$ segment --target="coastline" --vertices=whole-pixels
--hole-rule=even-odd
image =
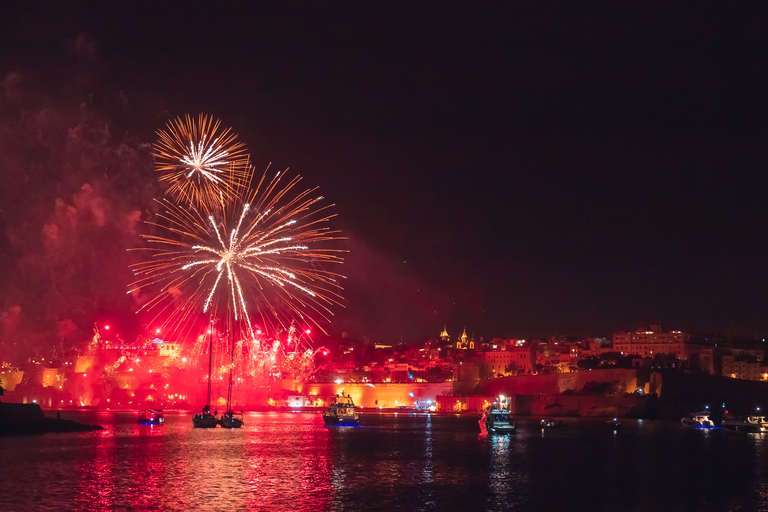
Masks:
[[[38,404],[28,404],[0,403],[0,436],[11,435],[33,435],[53,433],[84,432],[98,430],[103,430],[103,426],[82,424],[71,420],[63,420],[59,418],[47,418]]]

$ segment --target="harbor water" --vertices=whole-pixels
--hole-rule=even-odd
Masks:
[[[135,412],[86,411],[61,413],[63,418],[105,426],[103,431],[0,438],[0,511],[105,510],[273,510],[277,511],[438,510],[481,511],[509,510],[670,511],[768,511],[768,434],[751,434],[713,430],[684,430],[678,421],[622,420],[622,428],[614,433],[603,418],[562,418],[562,426],[542,431],[538,418],[517,418],[517,435],[480,437],[477,417],[411,413],[363,414],[358,428],[326,428],[320,414],[264,412],[245,413],[243,429],[193,429],[190,413],[166,411],[164,426],[137,425]]]

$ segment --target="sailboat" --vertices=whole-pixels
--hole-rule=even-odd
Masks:
[[[233,388],[234,354],[235,348],[235,342],[234,323],[230,332],[231,343],[230,352],[230,364],[229,379],[226,410],[219,421],[222,428],[241,428],[244,423],[242,412],[238,413],[234,412],[232,408],[233,398],[232,400]]]
[[[193,418],[193,428],[215,428],[219,423],[218,417],[210,412],[211,394],[211,384],[212,362],[212,350],[213,326],[211,325],[209,332],[209,363],[207,389],[207,399],[206,404],[202,409],[201,413],[197,413]],[[211,324],[213,324],[213,320],[211,320]]]

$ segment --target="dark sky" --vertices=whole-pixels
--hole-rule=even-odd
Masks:
[[[63,110],[84,100],[100,108],[102,115],[133,138],[150,143],[171,116],[205,111],[233,127],[249,148],[256,167],[291,167],[337,206],[338,224],[348,237],[346,310],[339,311],[332,330],[384,342],[434,337],[446,324],[451,335],[464,329],[477,336],[603,335],[652,323],[695,332],[768,335],[768,205],[766,96],[768,19],[765,7],[700,3],[584,6],[576,2],[303,3],[127,2],[6,4],[0,26],[0,70],[8,93],[8,75],[20,72],[42,97],[36,104]],[[4,205],[5,222],[13,222],[13,205]]]

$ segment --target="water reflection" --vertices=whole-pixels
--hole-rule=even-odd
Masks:
[[[20,438],[0,438],[0,458],[8,469],[0,480],[1,507],[10,510],[245,510],[625,510],[642,511],[687,510],[765,510],[768,503],[768,434],[753,435],[720,431],[689,431],[672,422],[626,420],[618,436],[605,427],[605,419],[569,422],[568,428],[549,430],[544,437],[535,421],[519,421],[516,435],[478,438],[477,418],[432,415],[371,415],[360,428],[325,428],[319,414],[248,413],[244,429],[193,429],[187,413],[167,413],[164,426],[137,426],[131,414],[113,413],[84,422],[105,424],[105,431]]]
[[[80,434],[80,439],[94,437],[93,451],[82,451],[74,472],[79,476],[78,481],[78,496],[77,500],[78,508],[89,510],[108,509],[112,508],[115,498],[115,489],[117,485],[117,476],[115,472],[116,446],[114,429],[109,428],[96,432],[91,436],[87,433]]]

